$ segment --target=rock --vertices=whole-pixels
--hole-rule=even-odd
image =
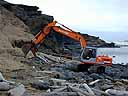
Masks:
[[[34,96],[86,96],[82,94],[81,94],[78,92],[51,92],[49,93],[37,94]]]
[[[61,86],[66,83],[66,80],[60,79],[51,78],[50,81],[50,85],[59,86]]]
[[[95,80],[100,79],[104,79],[104,77],[96,73],[93,73],[89,76]]]
[[[106,89],[106,93],[112,94],[110,95],[112,96],[128,96],[128,91],[121,91],[112,89],[108,89],[107,91]]]
[[[104,78],[109,80],[113,80],[113,77],[108,76],[110,75],[104,74],[104,76],[103,74]]]
[[[128,70],[124,70],[126,71],[122,72],[121,76],[120,77],[120,78],[127,79],[128,79]]]
[[[127,76],[128,73],[127,68],[128,70],[128,66],[126,65],[117,64],[113,64],[112,67],[106,67],[106,74],[114,79],[122,79],[120,78],[124,79],[128,79],[128,74]]]
[[[114,87],[114,85],[111,85],[105,84],[101,86],[100,87],[101,90],[105,90],[110,89]]]
[[[0,82],[0,91],[7,91],[12,87],[8,84],[10,83],[4,82]]]
[[[22,84],[8,91],[8,96],[22,96],[25,92],[26,90],[24,85]]]
[[[107,67],[106,70],[106,74],[110,76],[114,79],[120,78],[121,73],[122,73],[119,68],[109,67]]]
[[[68,80],[76,80],[78,78],[75,76],[75,72],[71,71],[66,71],[62,74],[64,75],[63,79]]]
[[[5,81],[5,79],[0,71],[0,81]]]
[[[31,85],[32,87],[40,90],[47,90],[48,89],[50,85],[46,82],[36,81],[37,82],[33,82]]]
[[[78,71],[78,65],[80,64],[74,63],[65,63],[64,65],[63,63],[63,68],[69,70],[74,71]]]
[[[33,96],[31,93],[26,91],[27,92],[23,92],[25,93],[21,96]]]
[[[39,31],[43,25],[47,24],[48,23],[53,21],[53,16],[50,16],[45,14],[41,14],[41,11],[37,9],[39,9],[39,7],[35,6],[30,6],[18,4],[12,4],[5,2],[7,3],[1,5],[3,6],[8,10],[12,12],[18,17],[22,20],[23,20],[25,24],[29,26],[30,30],[34,33]]]
[[[64,72],[64,69],[59,67],[53,67],[49,69],[51,70],[50,71],[63,72]]]

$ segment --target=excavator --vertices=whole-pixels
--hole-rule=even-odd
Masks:
[[[76,32],[62,24],[56,21],[52,21],[54,22],[49,23],[44,27],[43,27],[41,31],[37,33],[33,39],[31,41],[25,42],[22,41],[22,43],[23,43],[21,47],[23,52],[25,56],[25,58],[29,51],[31,51],[35,57],[36,55],[37,50],[38,52],[38,47],[42,42],[43,44],[43,42],[47,35],[48,36],[51,31],[52,30],[53,30],[58,33],[73,39],[80,42],[82,52],[81,50],[81,53],[80,58],[81,64],[78,65],[79,69],[84,70],[89,70],[87,69],[91,67],[89,66],[93,66],[92,69],[94,69],[99,73],[104,73],[105,71],[105,67],[107,66],[111,66],[112,64],[112,58],[108,56],[102,55],[103,56],[98,56],[97,53],[97,48],[91,47],[87,47],[87,43],[85,39],[80,33]],[[16,41],[15,44],[13,46],[17,45],[16,44]],[[57,26],[58,23],[60,26]],[[63,27],[60,27],[61,25]],[[84,68],[83,66],[84,64]]]

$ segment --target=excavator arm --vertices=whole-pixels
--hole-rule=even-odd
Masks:
[[[54,31],[66,36],[71,38],[75,40],[80,42],[82,50],[83,49],[86,47],[86,42],[83,36],[79,34],[79,33],[74,31],[67,27],[62,24],[61,24],[56,21],[54,21],[52,22],[47,25],[34,37],[30,43],[25,44],[22,46],[22,50],[25,55],[25,57],[30,50],[31,50],[34,55],[35,56],[36,56],[37,48],[37,46],[41,44],[49,33],[52,31],[50,30],[54,30]],[[63,27],[57,26],[56,26],[57,23]]]

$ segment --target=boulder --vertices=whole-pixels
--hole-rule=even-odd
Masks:
[[[49,83],[45,82],[37,81],[34,82],[30,85],[34,88],[41,90],[47,90],[49,87],[50,86]]]
[[[22,84],[20,85],[19,85],[16,87],[8,91],[8,96],[22,96],[25,92],[26,90],[24,85]]]
[[[0,82],[0,91],[7,91],[12,87],[8,84],[10,83],[4,82]]]
[[[103,76],[96,73],[93,73],[89,76],[95,80],[100,79],[104,79],[104,77]]]

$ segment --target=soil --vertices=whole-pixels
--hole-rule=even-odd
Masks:
[[[23,54],[20,49],[16,48],[13,48],[11,44],[12,41],[15,40],[22,40],[20,39],[26,40],[30,40],[34,37],[32,35],[27,32],[29,32],[29,28],[19,19],[10,12],[4,8],[0,6],[0,23],[1,21],[0,26],[0,70],[4,75],[6,78],[10,78],[10,75],[5,73],[10,73],[11,75],[11,72],[15,70],[19,70],[24,69],[24,70],[28,68],[28,66],[22,63],[21,62],[22,59],[24,59],[23,56]]]

